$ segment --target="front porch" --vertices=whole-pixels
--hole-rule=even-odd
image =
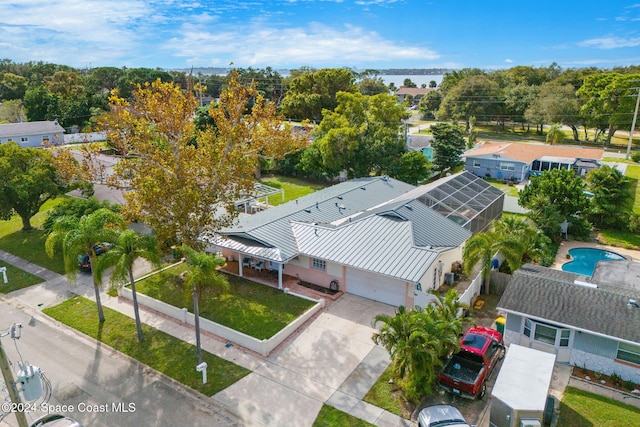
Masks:
[[[240,262],[236,260],[232,261],[227,261],[225,265],[219,268],[220,271],[275,288],[279,289],[278,276],[277,270],[257,269],[242,265],[242,274],[240,274]],[[298,278],[287,274],[282,274],[282,289],[289,289],[290,292],[315,299],[319,299],[323,298],[330,301],[335,301],[344,293],[341,291],[333,295],[321,292],[301,285]]]

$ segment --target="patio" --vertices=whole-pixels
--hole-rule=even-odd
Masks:
[[[333,295],[314,290],[299,284],[298,278],[283,273],[282,278],[282,289],[288,289],[292,293],[316,299],[322,298],[329,302],[337,300],[344,292],[341,291]],[[275,288],[278,288],[278,278],[277,271],[261,268],[251,268],[251,264],[249,267],[243,265],[242,273],[242,277],[249,280]],[[236,260],[232,261],[227,261],[225,265],[220,268],[220,271],[240,277],[239,268],[239,261]]]

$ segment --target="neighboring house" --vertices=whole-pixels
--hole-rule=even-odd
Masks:
[[[65,129],[56,121],[45,121],[27,122],[4,124],[0,124],[0,143],[15,142],[24,147],[42,147],[43,145],[61,145],[64,141],[64,135]]]
[[[507,313],[504,338],[506,344],[516,344],[556,354],[556,360],[610,375],[614,373],[625,379],[640,384],[640,308],[637,303],[640,299],[640,264],[627,261],[599,262],[593,277],[584,276],[534,265],[525,265],[514,273],[496,309]]]
[[[501,214],[503,193],[471,174],[460,173],[425,186],[416,187],[388,177],[379,177],[352,179],[268,210],[241,217],[237,225],[221,231],[221,235],[202,239],[209,243],[207,250],[221,252],[224,256],[243,261],[249,258],[262,261],[266,267],[277,273],[282,287],[282,273],[328,288],[332,282],[344,291],[396,306],[423,305],[429,299],[427,291],[442,286],[454,263],[462,261],[463,246],[474,230],[488,223],[492,218]],[[241,276],[244,261],[239,265]]]
[[[409,134],[407,137],[407,149],[410,151],[420,151],[429,161],[433,161],[433,149],[431,145],[433,140],[433,135],[428,135],[420,134],[414,133],[416,134]]]
[[[500,179],[511,180],[518,182],[526,179],[531,175],[535,175],[551,169],[572,169],[582,177],[591,170],[599,167],[605,150],[599,149],[535,144],[484,142],[464,154],[465,164],[465,170],[479,176]]]
[[[396,96],[399,103],[402,103],[409,98],[412,99],[412,105],[418,105],[421,98],[429,92],[437,89],[431,88],[418,88],[402,87],[393,94]]]

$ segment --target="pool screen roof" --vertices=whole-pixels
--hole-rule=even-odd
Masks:
[[[481,178],[469,172],[464,172],[452,176],[447,180],[435,181],[438,185],[425,192],[419,199],[428,206],[450,219],[463,226],[467,226],[471,221],[481,214],[496,201],[503,197],[504,193]]]

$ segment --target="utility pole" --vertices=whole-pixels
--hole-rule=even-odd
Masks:
[[[14,411],[10,411],[15,413],[19,427],[29,427],[17,390],[12,371],[11,371],[7,357],[2,346],[2,337],[10,334],[8,333],[0,336],[0,369],[3,375],[4,381],[7,387]]]
[[[630,131],[629,136],[628,145],[626,155],[626,160],[630,160],[630,155],[632,143],[638,112],[638,108],[640,104],[640,88],[638,88],[639,90],[637,97],[634,114]]]

